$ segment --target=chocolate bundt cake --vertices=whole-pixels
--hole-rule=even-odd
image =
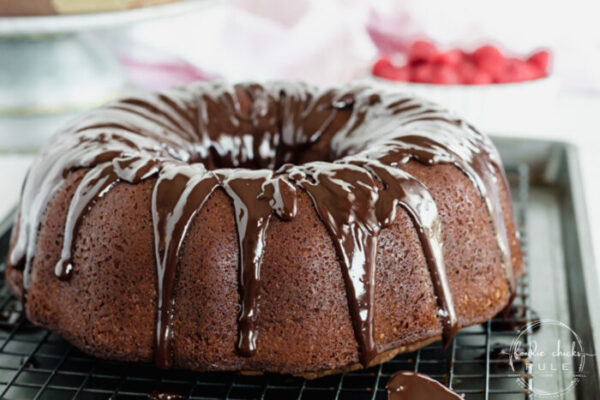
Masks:
[[[24,302],[28,319],[60,334],[83,351],[100,357],[128,361],[153,361],[162,368],[175,366],[196,370],[288,373],[310,377],[373,365],[443,338],[447,344],[459,328],[486,321],[510,304],[523,269],[508,188],[497,152],[489,139],[456,116],[431,103],[400,94],[385,94],[360,86],[323,90],[300,84],[244,84],[200,83],[165,92],[122,99],[85,114],[58,133],[36,158],[24,184],[18,216],[12,236],[6,276],[10,290]]]

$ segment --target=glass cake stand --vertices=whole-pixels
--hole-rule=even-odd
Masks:
[[[61,125],[78,112],[101,104],[125,92],[129,87],[124,71],[116,57],[91,31],[114,29],[151,19],[164,18],[194,12],[213,4],[219,0],[182,0],[173,3],[123,11],[85,14],[20,17],[0,17],[0,150],[35,150]]]

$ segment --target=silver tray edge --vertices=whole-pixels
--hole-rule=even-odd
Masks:
[[[547,186],[554,190],[561,204],[561,227],[566,264],[565,266],[572,328],[581,336],[586,352],[593,356],[585,358],[592,364],[585,370],[593,373],[585,377],[576,388],[576,398],[589,398],[590,393],[600,394],[600,355],[594,356],[600,347],[600,289],[598,285],[598,273],[595,262],[579,158],[579,152],[576,146],[565,141],[537,139],[525,139],[521,137],[492,137],[506,163],[526,163],[530,169],[530,178],[532,186]]]

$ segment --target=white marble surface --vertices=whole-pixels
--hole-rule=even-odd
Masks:
[[[563,93],[559,96],[555,110],[549,113],[550,124],[540,124],[544,129],[528,129],[524,131],[517,130],[505,133],[510,136],[549,138],[571,142],[578,146],[580,157],[580,161],[589,220],[596,261],[600,256],[600,108],[600,96],[591,96],[568,94]],[[14,154],[0,153],[0,179],[2,183],[0,190],[0,216],[4,215],[12,209],[18,200],[21,184],[32,156],[25,154]]]

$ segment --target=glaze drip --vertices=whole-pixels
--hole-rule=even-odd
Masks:
[[[158,366],[165,369],[171,367],[172,361],[170,344],[173,335],[172,327],[174,308],[174,295],[175,283],[180,252],[186,233],[192,219],[218,185],[218,180],[216,176],[206,170],[202,164],[165,164],[160,172],[152,194],[152,212],[154,231],[158,294],[157,299],[157,321],[155,341],[155,361]]]
[[[457,394],[430,377],[422,374],[410,371],[399,371],[391,377],[386,386],[388,394],[388,400],[419,400],[423,399],[434,400],[463,400],[463,397]]]
[[[222,186],[233,202],[235,219],[238,233],[240,274],[241,309],[239,319],[239,331],[238,350],[242,356],[248,357],[254,354],[256,350],[258,333],[256,326],[259,311],[261,274],[260,270],[264,249],[266,245],[266,232],[273,213],[269,197],[265,196],[264,185],[272,176],[273,172],[269,170],[228,170],[223,172],[217,172],[221,177]]]
[[[200,83],[167,92],[120,100],[84,115],[61,131],[35,160],[23,189],[20,217],[16,227],[16,241],[9,254],[10,266],[24,268],[23,281],[27,291],[37,240],[37,233],[48,202],[72,171],[87,168],[70,203],[66,221],[63,248],[55,273],[66,281],[77,267],[72,261],[76,231],[94,203],[117,184],[134,184],[154,179],[151,204],[157,277],[157,309],[155,339],[155,363],[162,368],[171,367],[175,290],[180,254],[190,223],[216,189],[221,189],[232,201],[239,248],[239,283],[240,301],[238,353],[249,358],[259,349],[258,323],[260,319],[261,271],[269,224],[274,215],[287,222],[296,215],[298,190],[306,192],[331,236],[338,255],[347,292],[348,303],[362,365],[369,365],[381,351],[375,340],[374,307],[377,244],[380,231],[395,221],[399,207],[408,212],[420,240],[435,294],[445,344],[454,337],[458,324],[443,257],[442,229],[436,203],[425,185],[402,168],[413,160],[425,165],[452,164],[469,178],[485,202],[510,289],[514,294],[514,278],[496,177],[502,173],[501,163],[490,140],[456,117],[430,103],[396,94],[381,94],[363,86],[322,91],[300,84],[242,84]]]
[[[363,167],[371,171],[384,186],[381,198],[376,206],[377,218],[383,228],[395,221],[398,205],[405,209],[413,222],[421,243],[437,299],[440,318],[442,322],[442,337],[445,347],[449,344],[458,330],[458,322],[454,307],[443,258],[442,228],[435,202],[424,185],[411,175],[399,169],[390,167],[378,162],[364,162]]]
[[[97,199],[101,198],[118,180],[111,163],[99,165],[91,169],[83,178],[77,189],[69,207],[65,227],[64,244],[62,248],[61,258],[57,264],[55,270],[55,274],[62,280],[68,280],[72,273],[72,253],[74,242],[75,232],[80,224],[85,213]]]
[[[79,184],[69,206],[65,227],[61,257],[55,268],[55,274],[62,280],[68,280],[73,272],[72,256],[75,234],[83,219],[93,204],[102,197],[119,181],[136,183],[156,173],[158,169],[158,161],[145,157],[134,156],[116,158],[109,162],[100,164],[90,169]]]
[[[151,400],[180,400],[184,399],[184,396],[178,394],[167,392],[160,392],[156,390],[154,390],[148,395],[148,399]]]
[[[375,215],[375,205],[379,197],[379,192],[371,175],[364,169],[348,164],[337,164],[325,166],[320,161],[301,167],[296,167],[289,174],[290,178],[305,190],[313,201],[318,213],[333,237],[333,241],[336,246],[343,266],[342,271],[348,294],[349,307],[358,343],[361,350],[361,363],[366,366],[377,353],[376,345],[373,334],[375,265],[377,245],[377,236],[381,227]]]

